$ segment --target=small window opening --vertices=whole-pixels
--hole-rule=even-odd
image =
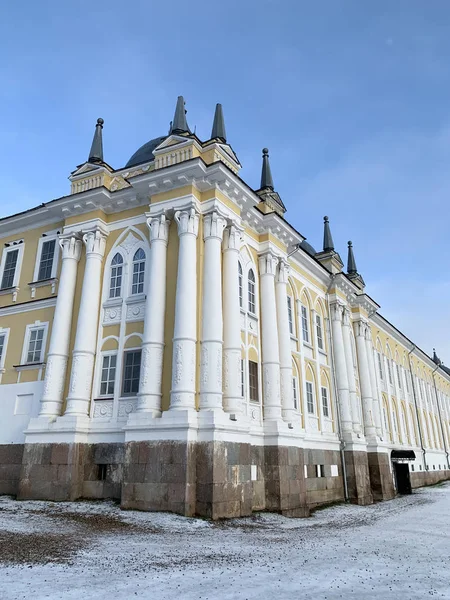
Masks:
[[[98,480],[100,481],[104,481],[106,480],[107,472],[107,464],[99,464],[98,467]]]

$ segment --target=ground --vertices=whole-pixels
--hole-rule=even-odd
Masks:
[[[427,597],[450,598],[450,483],[415,491],[413,495],[365,507],[341,505],[318,511],[309,519],[290,519],[272,514],[259,514],[249,518],[215,523],[160,513],[125,512],[113,503],[75,503],[19,502],[0,496],[0,599],[6,600],[55,598],[65,600],[95,600],[141,598],[156,600],[239,599],[257,600],[312,599],[422,599]]]

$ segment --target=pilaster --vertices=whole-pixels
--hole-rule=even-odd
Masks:
[[[364,431],[366,438],[375,438],[376,434],[373,412],[373,404],[371,384],[368,361],[366,343],[366,330],[368,326],[364,321],[360,320],[355,323],[356,335],[356,347],[358,359],[359,375],[362,401],[364,422]]]
[[[378,437],[382,437],[381,415],[380,404],[380,396],[378,388],[375,367],[375,360],[370,325],[368,325],[365,332],[366,348],[372,392],[373,406],[373,411],[376,433]]]
[[[361,434],[360,414],[358,404],[358,399],[356,389],[355,373],[352,348],[351,339],[351,318],[350,311],[346,306],[343,310],[343,322],[342,327],[344,346],[345,357],[347,369],[347,373],[349,385],[349,395],[353,426],[353,431],[357,434]]]
[[[352,418],[351,414],[348,377],[347,366],[345,354],[342,326],[343,313],[344,307],[339,302],[335,302],[330,305],[331,317],[331,322],[333,337],[333,346],[336,375],[342,430],[345,437],[351,436],[352,432]]]

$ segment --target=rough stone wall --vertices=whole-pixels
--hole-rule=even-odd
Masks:
[[[101,443],[103,444],[82,445],[82,477],[83,477],[81,494],[83,498],[90,499],[111,499],[120,500],[121,496],[123,476],[123,467],[125,451],[124,444],[120,443]]]
[[[344,452],[347,472],[347,481],[349,498],[351,502],[361,505],[373,504],[373,499],[369,471],[368,456],[366,452],[356,451],[346,451]]]
[[[413,472],[412,473],[410,469],[410,477],[411,485],[413,489],[429,485],[433,485],[438,483],[442,481],[450,480],[450,470],[442,471],[444,470],[436,471],[427,471]]]
[[[262,511],[266,509],[266,497],[265,474],[265,454],[263,446],[250,446],[251,460],[251,464],[254,470],[256,466],[256,479],[252,479],[252,511]]]
[[[371,452],[367,454],[368,458],[370,481],[374,501],[388,500],[394,498],[396,494],[389,462],[390,462],[389,455],[386,453]]]
[[[308,508],[312,509],[318,506],[335,502],[339,502],[344,500],[344,491],[341,460],[339,451],[323,450],[310,450],[304,449],[305,464],[307,465],[307,476],[306,483]],[[332,476],[331,469],[332,464],[338,466],[338,476]],[[321,465],[324,467],[324,476],[318,476],[317,467]]]
[[[19,485],[24,448],[24,444],[7,444],[3,445],[0,445],[0,495],[17,495],[19,490]]]

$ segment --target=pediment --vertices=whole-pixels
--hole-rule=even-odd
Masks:
[[[175,135],[171,135],[162,142],[153,152],[155,154],[165,149],[170,147],[175,146],[181,143],[184,143],[190,139],[183,136]]]
[[[71,173],[71,177],[76,177],[82,175],[92,174],[97,171],[104,170],[104,169],[103,165],[98,165],[90,163],[87,162],[80,166],[73,172]]]

